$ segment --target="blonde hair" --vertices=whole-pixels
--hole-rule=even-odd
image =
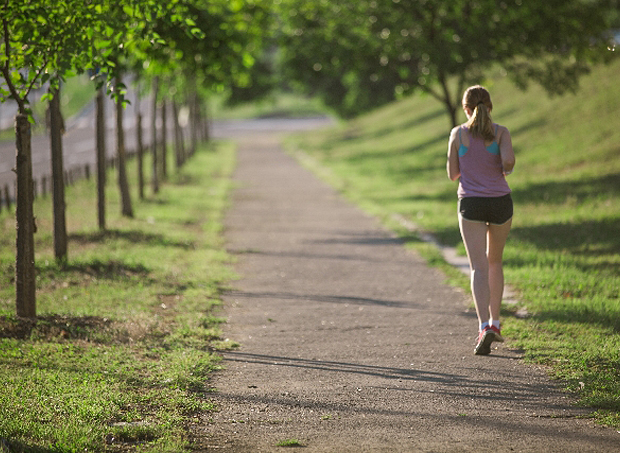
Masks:
[[[493,107],[489,93],[483,86],[477,85],[468,88],[464,93],[462,102],[463,106],[472,110],[472,114],[467,123],[466,126],[474,137],[479,137],[489,141],[495,139],[495,133],[490,113]]]

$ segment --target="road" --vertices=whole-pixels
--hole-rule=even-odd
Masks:
[[[95,133],[95,108],[93,103],[86,107],[80,114],[66,121],[66,132],[63,138],[63,157],[65,170],[79,168],[83,169],[85,165],[91,166],[91,174],[95,173],[96,154]],[[32,136],[32,147],[33,179],[39,183],[44,175],[50,182],[51,168],[51,157],[49,136],[45,133]],[[15,166],[16,146],[14,140],[5,140],[0,142],[0,188],[4,191],[5,185],[9,187],[14,198],[14,187],[15,175],[12,170]],[[112,159],[116,152],[116,122],[114,114],[114,104],[110,99],[106,99],[105,109],[107,118],[106,123],[106,158]],[[125,145],[128,152],[137,149],[136,116],[135,99],[130,97],[132,104],[126,110],[124,120],[125,140]],[[150,143],[150,103],[146,101],[141,103],[144,118],[143,122],[145,146]],[[2,106],[5,112],[9,110],[8,106]]]

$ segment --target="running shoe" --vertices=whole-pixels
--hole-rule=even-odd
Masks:
[[[474,351],[474,355],[486,355],[490,354],[491,350],[491,345],[494,340],[496,335],[490,326],[486,326],[482,331],[480,331]]]
[[[501,332],[499,328],[496,327],[491,325],[490,327],[493,332],[494,332],[495,336],[494,340],[492,341],[503,342],[505,341],[501,335]]]

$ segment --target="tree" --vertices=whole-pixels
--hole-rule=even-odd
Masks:
[[[136,128],[137,150],[137,169],[138,189],[139,197],[142,201],[144,198],[144,178],[143,159],[144,155],[143,134],[143,128],[142,124],[143,120],[140,104],[141,104],[141,84],[138,82],[136,89],[136,104],[135,108],[136,112]]]
[[[100,231],[104,231],[106,227],[105,212],[105,196],[106,174],[106,147],[105,143],[106,131],[105,100],[105,95],[102,87],[97,87],[96,101],[96,156],[97,178],[97,195],[98,217],[98,224]]]
[[[57,88],[62,78],[71,72],[71,68],[83,66],[85,55],[83,51],[87,25],[93,16],[92,5],[76,0],[60,0],[52,3],[34,0],[28,2],[4,0],[0,15],[1,29],[0,46],[0,68],[6,87],[0,90],[1,100],[12,99],[19,105],[16,120],[16,145],[17,199],[16,218],[17,222],[16,267],[16,309],[18,316],[31,317],[36,316],[35,268],[34,255],[34,226],[31,148],[31,124],[32,116],[28,99],[30,92],[46,83],[50,83],[52,90]]]
[[[64,175],[62,136],[64,132],[64,127],[60,104],[60,88],[52,88],[50,93],[52,98],[49,102],[51,153],[52,173],[53,206],[54,226],[54,251],[56,260],[60,262],[66,262],[68,251],[65,208]]]
[[[123,216],[129,217],[133,217],[133,210],[131,200],[126,167],[126,157],[124,131],[123,123],[124,111],[123,97],[121,92],[121,96],[117,97],[115,101],[116,105],[117,159],[118,179],[118,183],[121,196],[121,212]],[[123,91],[125,87],[122,81],[122,75],[117,72],[115,88],[119,92]]]
[[[6,83],[0,89],[0,100],[12,99],[17,102],[16,132],[17,210],[16,297],[17,315],[36,317],[33,194],[30,129],[32,117],[27,95],[34,89],[50,83],[50,93],[45,99],[51,99],[64,78],[88,70],[98,72],[97,87],[107,86],[107,92],[116,100],[119,144],[119,185],[123,202],[123,214],[131,215],[124,163],[122,108],[126,103],[120,78],[128,68],[144,68],[150,62],[154,63],[147,72],[152,76],[164,69],[170,73],[193,74],[197,83],[196,97],[200,91],[218,89],[231,82],[242,83],[246,68],[253,64],[251,43],[262,34],[261,25],[266,14],[267,0],[166,0],[136,0],[128,3],[93,0],[86,2],[79,0],[0,0],[0,71]],[[99,225],[102,230],[105,226],[102,190],[99,192]],[[98,156],[98,177],[100,190],[104,180],[103,155]],[[103,129],[99,127],[98,148],[103,149]]]
[[[539,83],[552,95],[576,88],[580,76],[587,72],[589,64],[604,55],[607,44],[608,16],[608,0],[552,0],[541,2],[534,0],[394,0],[386,3],[372,0],[333,2],[305,2],[301,0],[282,0],[279,14],[282,19],[281,47],[286,75],[306,88],[322,95],[326,103],[345,115],[352,115],[379,105],[416,90],[425,92],[444,104],[452,125],[456,124],[462,93],[467,85],[480,82],[486,70],[497,65],[504,68],[520,87],[525,87],[530,80]]]
[[[180,124],[179,111],[178,103],[173,98],[172,104],[173,126],[174,139],[175,147],[175,161],[177,169],[181,168],[184,163],[185,159],[185,152],[184,147],[183,132]]]
[[[31,150],[31,126],[32,116],[28,98],[32,90],[50,83],[50,94],[44,97],[50,99],[63,78],[94,67],[115,68],[115,63],[104,50],[109,43],[98,39],[98,47],[93,44],[94,37],[103,33],[120,39],[119,31],[111,27],[106,16],[108,3],[104,1],[58,0],[51,2],[40,0],[19,1],[15,0],[3,0],[0,16],[0,71],[6,85],[0,88],[0,100],[12,99],[19,105],[16,119],[17,225],[16,263],[16,309],[18,316],[36,317],[36,296],[35,285],[33,192]],[[157,2],[151,0],[149,4],[157,6]],[[56,206],[65,206],[63,201]]]
[[[157,76],[153,78],[152,87],[152,100],[151,123],[151,142],[152,164],[152,189],[154,194],[159,193],[159,163],[158,152],[157,119],[158,107],[159,85],[159,77]]]
[[[190,110],[190,149],[194,150],[198,141],[199,129],[197,123],[205,97],[214,92],[220,92],[232,86],[243,86],[249,83],[249,70],[255,63],[254,55],[261,47],[267,33],[270,29],[269,24],[272,18],[270,10],[271,3],[267,0],[198,0],[168,9],[168,14],[155,23],[154,32],[162,38],[163,43],[149,48],[147,53],[149,61],[148,71],[153,76],[161,76],[161,91],[176,93],[177,97],[185,93]],[[186,20],[181,27],[173,18],[181,14]],[[165,73],[174,76],[164,78]]]

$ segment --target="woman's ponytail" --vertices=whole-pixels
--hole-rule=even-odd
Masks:
[[[481,86],[474,86],[467,89],[463,97],[463,105],[471,109],[472,114],[467,123],[466,126],[474,137],[480,137],[487,141],[495,140],[495,132],[493,127],[493,123],[490,115],[490,111],[493,107],[491,102],[490,95],[486,89]]]

